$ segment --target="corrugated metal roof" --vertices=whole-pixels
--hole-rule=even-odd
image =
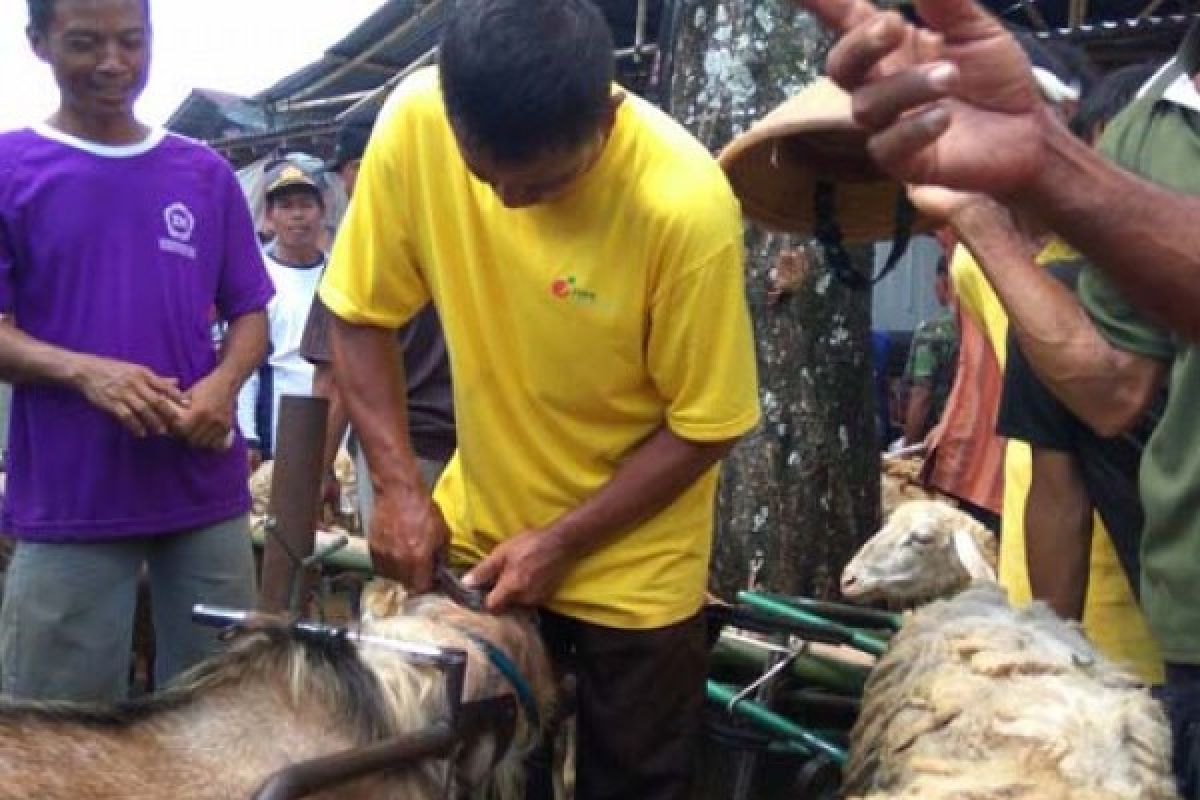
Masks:
[[[206,89],[194,89],[168,120],[166,127],[172,131],[196,138],[206,140],[238,134],[257,133],[267,130],[268,124],[264,109],[248,99],[230,93]]]
[[[329,48],[321,59],[287,76],[251,99],[252,104],[264,108],[271,126],[280,129],[262,135],[255,129],[248,137],[203,136],[226,149],[236,147],[256,154],[260,148],[269,146],[272,135],[293,136],[300,130],[322,137],[330,125],[337,125],[337,118],[373,92],[378,93],[346,118],[368,117],[376,112],[388,81],[434,51],[443,26],[455,7],[455,0],[387,0],[360,25]],[[639,0],[595,0],[609,21],[618,50],[634,46]],[[646,0],[643,44],[652,45],[657,42],[664,4],[673,0]],[[647,74],[650,61],[644,60],[637,68]]]

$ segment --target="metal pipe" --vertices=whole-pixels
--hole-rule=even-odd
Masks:
[[[432,63],[438,51],[436,44],[415,60],[406,66],[381,85],[367,92],[349,108],[337,114],[337,120],[343,120],[352,115],[359,109],[374,102],[383,95],[388,93],[403,80],[415,71]]]
[[[272,775],[254,795],[254,800],[297,800],[319,791],[374,772],[401,767],[415,760],[448,755],[459,739],[459,734],[448,721],[438,721],[425,730],[403,735],[387,741],[346,752],[295,764]]]
[[[856,648],[877,656],[882,655],[887,647],[886,643],[876,637],[809,612],[752,591],[740,591],[737,600],[757,609],[780,617],[786,620],[792,621],[837,633],[845,638],[845,642]]]
[[[268,526],[268,535],[264,548],[259,609],[267,612],[300,611],[306,577],[301,561],[313,553],[321,477],[322,453],[328,410],[328,399],[284,394],[280,401],[276,438],[276,449],[268,516],[275,523]]]
[[[869,608],[797,596],[781,595],[768,592],[757,592],[762,596],[820,615],[838,623],[855,627],[876,628],[888,630],[899,630],[903,623],[903,615]]]
[[[638,0],[636,15],[635,32],[633,50],[633,57],[635,61],[640,61],[642,55],[645,38],[645,32],[647,13],[648,0]]]
[[[706,694],[709,700],[751,721],[772,735],[778,736],[805,747],[812,753],[823,753],[840,765],[846,764],[847,754],[845,750],[827,741],[788,719],[749,699],[737,699],[737,690],[730,686],[711,680],[706,682]]]
[[[636,58],[640,55],[653,54],[659,51],[658,45],[652,43],[642,44],[640,49],[632,47],[618,49],[614,51],[614,59],[621,60],[627,58]]]
[[[804,686],[816,686],[835,693],[853,696],[861,694],[868,672],[864,667],[813,655],[809,653],[802,653],[794,659],[788,669],[790,677]],[[760,674],[766,667],[768,653],[774,646],[756,639],[723,631],[712,651],[710,661],[715,674],[730,673],[740,677]]]
[[[362,64],[369,61],[389,45],[406,34],[425,17],[432,12],[438,10],[447,0],[439,0],[421,8],[412,15],[355,56],[346,60],[332,71],[296,92],[292,97],[293,100],[302,100],[317,93],[326,86],[333,83]]]
[[[332,106],[355,102],[374,93],[375,89],[350,92],[343,94],[301,101],[280,101],[275,108],[280,112],[294,112],[323,109]]]
[[[301,636],[325,639],[343,639],[361,646],[377,647],[395,652],[415,663],[440,666],[466,665],[466,654],[464,650],[425,643],[399,640],[367,634],[345,628],[331,626],[309,621],[302,620],[290,624],[291,629]],[[202,604],[196,604],[192,610],[192,620],[198,624],[214,627],[228,627],[234,625],[250,625],[279,620],[275,616],[261,612],[227,608]]]
[[[254,796],[254,800],[296,800],[374,773],[395,771],[410,766],[413,762],[432,757],[451,757],[460,745],[469,746],[483,731],[491,731],[503,752],[514,735],[517,719],[516,701],[510,696],[500,696],[461,705],[452,720],[438,720],[424,730],[407,733],[370,745],[290,765],[270,776]]]

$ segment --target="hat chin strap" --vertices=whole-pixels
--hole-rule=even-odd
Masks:
[[[843,236],[836,220],[836,186],[831,182],[820,180],[815,184],[814,197],[814,237],[822,244],[830,271],[843,284],[853,289],[866,290],[876,284],[893,271],[908,248],[917,212],[903,190],[897,193],[895,212],[895,228],[889,255],[879,273],[869,278],[853,267],[843,243]]]

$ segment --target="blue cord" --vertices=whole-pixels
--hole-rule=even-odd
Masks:
[[[529,725],[535,730],[540,729],[540,718],[531,688],[515,663],[502,650],[482,636],[472,633],[465,634],[486,653],[490,662],[508,681],[514,690],[527,718]]]

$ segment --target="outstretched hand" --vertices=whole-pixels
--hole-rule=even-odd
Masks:
[[[895,12],[882,12],[866,0],[797,0],[841,38],[828,57],[827,70],[832,79],[852,94],[855,120],[870,131],[869,152],[882,168],[901,181],[1002,195],[1019,191],[1036,177],[1043,155],[1043,130],[1052,123],[1034,84],[1028,60],[1017,41],[993,16],[973,0],[916,0],[916,8],[929,29],[919,29]]]

